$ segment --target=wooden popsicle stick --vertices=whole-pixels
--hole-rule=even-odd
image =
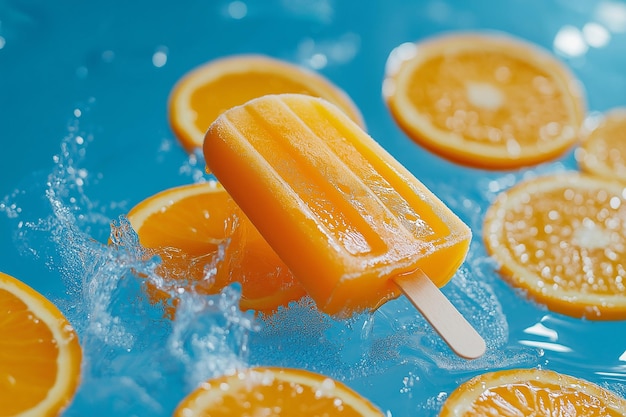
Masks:
[[[412,303],[456,354],[467,359],[474,359],[484,355],[486,348],[485,341],[448,299],[423,271],[418,269],[415,273],[397,277],[393,280]]]

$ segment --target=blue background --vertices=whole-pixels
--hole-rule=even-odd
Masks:
[[[491,353],[479,362],[467,363],[455,359],[419,319],[413,319],[405,299],[391,302],[372,317],[359,317],[341,324],[299,306],[283,313],[286,322],[251,332],[248,340],[232,342],[250,349],[248,356],[237,355],[249,364],[274,364],[303,367],[337,377],[394,416],[435,415],[446,395],[460,383],[486,369],[540,366],[584,377],[623,394],[626,377],[626,324],[583,321],[547,312],[501,282],[483,251],[481,218],[495,192],[513,183],[527,172],[548,172],[575,167],[572,151],[558,161],[516,172],[489,172],[456,166],[425,151],[406,137],[390,117],[380,94],[386,58],[397,45],[451,30],[497,30],[513,34],[553,51],[583,82],[591,114],[625,104],[626,91],[626,3],[615,1],[494,1],[398,0],[372,1],[295,0],[234,2],[220,1],[70,1],[0,0],[0,270],[19,278],[52,299],[77,323],[88,350],[93,336],[80,314],[90,310],[74,306],[86,302],[78,287],[88,278],[72,276],[72,264],[81,254],[63,249],[57,228],[76,226],[78,235],[106,243],[110,222],[145,198],[166,188],[195,181],[203,167],[180,148],[167,123],[167,99],[173,84],[187,71],[214,58],[244,52],[262,53],[310,67],[317,53],[326,57],[326,65],[314,68],[347,92],[363,113],[369,133],[430,187],[472,227],[475,237],[467,263],[445,291],[487,338]],[[84,385],[66,415],[169,415],[177,401],[192,388],[183,382],[185,371],[162,372],[152,379],[140,374],[154,365],[124,367],[125,356],[113,349],[106,356],[115,366],[108,373],[93,365],[104,353],[88,351]],[[55,155],[85,170],[85,186],[73,187],[63,201],[78,218],[61,223],[45,197],[46,183],[59,168]],[[159,404],[111,388],[107,381],[125,375]],[[133,344],[134,357],[160,363]],[[79,135],[89,144],[63,151]],[[566,45],[557,41],[569,33],[575,41]],[[606,38],[589,35],[597,27]],[[229,357],[217,355],[211,360],[227,361]],[[72,177],[64,171],[60,178]]]

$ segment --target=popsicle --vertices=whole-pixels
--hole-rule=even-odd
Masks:
[[[261,97],[223,112],[209,128],[205,136],[203,150],[208,170],[216,176],[231,196],[304,287],[319,309],[334,316],[345,317],[357,311],[374,310],[402,293],[406,295],[456,353],[463,357],[476,358],[485,352],[484,340],[441,292],[439,288],[449,281],[465,258],[471,238],[471,231],[451,210],[374,140],[335,106],[322,99],[296,94],[280,94]]]

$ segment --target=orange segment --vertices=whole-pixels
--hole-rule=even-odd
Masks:
[[[383,413],[367,400],[340,382],[319,374],[299,369],[260,367],[238,372],[234,374],[208,380],[181,402],[174,413],[174,417],[226,416],[299,416],[303,417],[326,416],[382,417]]]
[[[240,282],[242,287],[242,297],[240,305],[243,310],[252,309],[269,313],[279,307],[302,297],[305,293],[301,286],[294,280],[291,273],[231,199],[222,186],[214,182],[208,182],[172,188],[156,194],[142,201],[127,214],[133,228],[137,233],[142,246],[153,249],[153,253],[160,256],[162,261],[158,272],[165,279],[188,280],[187,286],[203,293],[214,294],[233,282]],[[205,267],[212,262],[217,262],[214,280],[205,280]],[[152,293],[160,300],[168,295]],[[224,247],[223,259],[219,254],[219,247]]]
[[[439,417],[448,417],[461,416],[465,417],[512,416],[561,416],[616,417],[626,415],[626,400],[611,392],[586,380],[548,370],[532,369],[512,369],[492,372],[477,376],[461,385],[451,394],[442,407]]]
[[[508,169],[537,164],[558,157],[574,144],[584,117],[585,107],[579,83],[560,61],[538,47],[505,35],[470,33],[456,33],[429,39],[413,44],[404,44],[396,48],[389,56],[383,88],[383,94],[392,116],[408,136],[427,149],[452,161],[470,166],[489,169]]]
[[[606,113],[595,128],[590,131],[584,138],[579,149],[577,149],[576,157],[581,169],[591,174],[597,175],[612,179],[617,179],[622,181],[626,181],[626,108],[616,108]]]
[[[46,298],[22,282],[0,271],[0,416],[56,416],[67,406],[72,399],[79,384],[82,358],[82,352],[76,332],[60,311]]]
[[[626,190],[624,184],[596,177],[574,173],[563,173],[540,177],[522,182],[500,195],[488,210],[484,220],[484,237],[487,250],[500,263],[502,276],[513,285],[527,291],[529,295],[547,306],[550,310],[572,316],[600,320],[617,320],[626,319],[626,204]]]
[[[223,111],[263,95],[283,93],[299,93],[324,98],[341,108],[349,117],[362,126],[364,125],[361,113],[346,93],[319,74],[288,62],[261,55],[236,55],[211,61],[191,71],[181,78],[172,90],[169,100],[169,120],[174,133],[189,153],[202,146],[205,133],[209,126]]]

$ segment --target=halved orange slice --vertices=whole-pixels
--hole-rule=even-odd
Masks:
[[[626,108],[615,108],[604,114],[597,125],[584,136],[580,146],[577,150],[576,155],[577,160],[581,169],[586,172],[612,179],[617,179],[626,182]]]
[[[72,326],[54,304],[30,287],[15,278],[0,272],[0,416],[57,416],[72,400],[80,381],[82,352],[78,337]]]
[[[626,415],[626,400],[612,392],[586,380],[549,370],[531,369],[512,369],[486,373],[473,378],[458,387],[446,400],[438,417],[534,416],[554,416],[619,417]]]
[[[626,186],[618,182],[573,172],[542,176],[521,182],[498,196],[485,215],[483,232],[487,250],[500,265],[502,274],[511,284],[524,290],[533,298],[547,306],[550,310],[575,317],[582,317],[599,320],[617,320],[626,319],[626,211]]]
[[[179,404],[174,413],[174,417],[226,416],[299,416],[303,417],[324,416],[383,417],[382,412],[366,399],[342,383],[322,375],[301,369],[258,367],[209,380],[202,384]]]
[[[152,248],[152,253],[161,257],[161,263],[158,270],[159,275],[165,279],[176,280],[185,283],[185,288],[208,294],[215,294],[234,282],[241,283],[242,297],[240,303],[242,310],[252,309],[263,312],[272,312],[280,306],[300,298],[306,293],[288,269],[236,205],[220,184],[215,182],[207,182],[176,187],[158,193],[144,200],[131,209],[127,216],[143,247]],[[205,279],[207,266],[217,268],[210,280]],[[170,296],[154,290],[151,295],[160,300]]]
[[[363,127],[364,123],[360,111],[346,93],[320,74],[288,62],[262,55],[244,54],[231,56],[213,60],[185,74],[175,85],[170,95],[168,107],[170,124],[176,136],[187,151],[192,152],[196,149],[202,147],[205,133],[211,123],[225,110],[266,94],[293,93],[301,93],[323,98],[338,106],[352,119]]]
[[[415,43],[406,43],[397,47],[389,56],[383,86],[383,95],[393,117],[408,136],[425,148],[456,163],[487,169],[510,169],[537,164],[561,156],[577,141],[586,109],[580,84],[566,67],[551,54],[536,46],[504,34],[486,33],[454,33],[431,38]]]

